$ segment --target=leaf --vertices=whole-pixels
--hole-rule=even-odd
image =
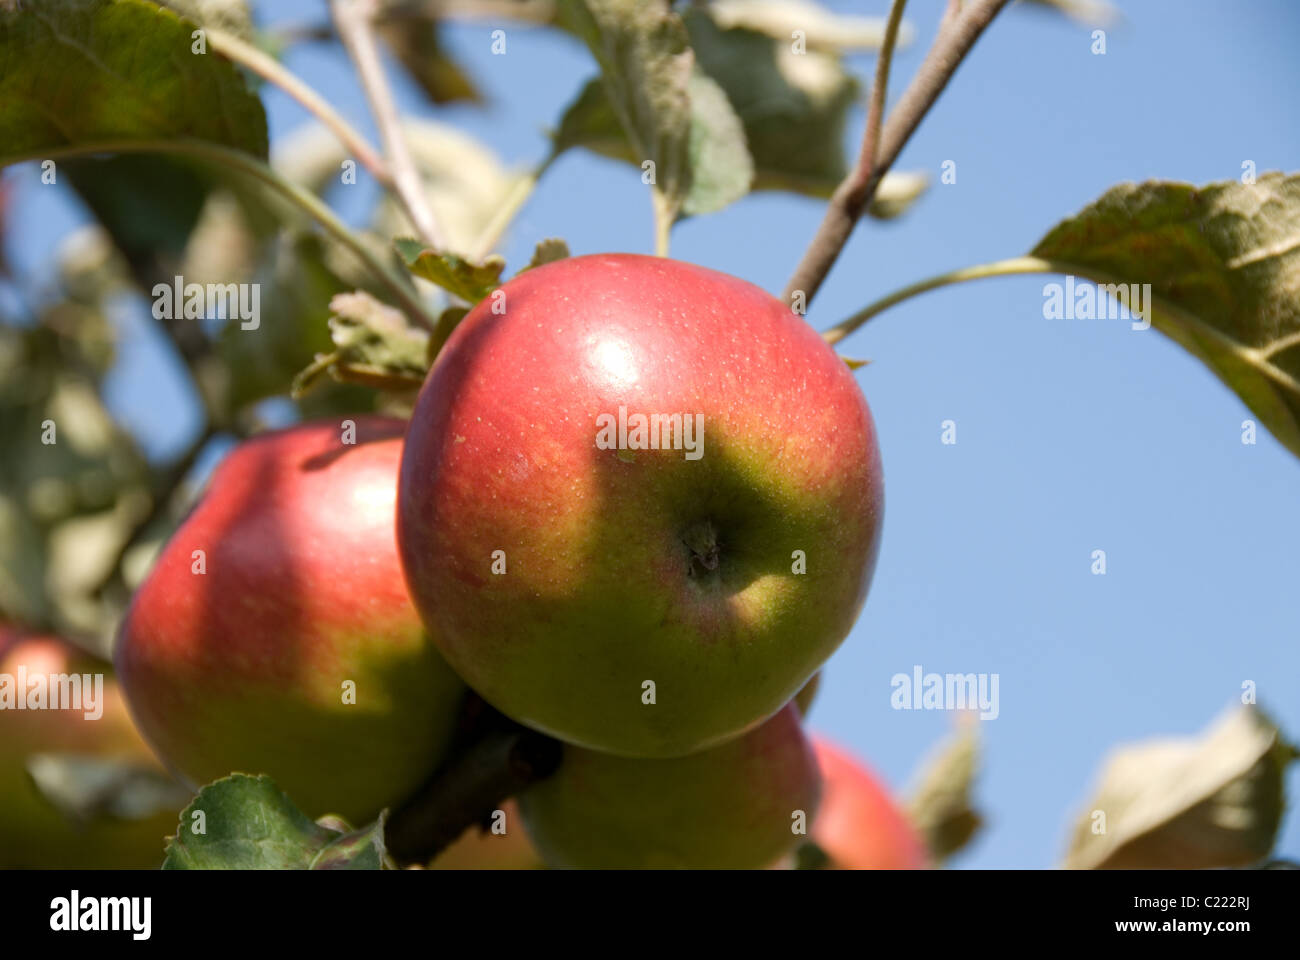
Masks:
[[[717,211],[749,193],[754,176],[754,164],[746,144],[744,127],[723,90],[715,81],[697,69],[692,74],[688,83],[691,115],[689,142],[690,186],[682,203],[682,214],[693,216]]]
[[[1119,9],[1107,0],[1027,0],[1031,5],[1054,10],[1086,26],[1103,27],[1110,26],[1120,19]]]
[[[191,53],[193,23],[144,0],[44,0],[40,3],[0,6],[0,165],[41,156],[44,151],[108,141],[189,138],[237,148],[262,159],[267,155],[266,119],[260,100],[250,92],[237,68],[217,55]]]
[[[929,178],[924,172],[886,172],[877,188],[877,191],[866,213],[877,219],[886,220],[897,218],[907,211],[916,200],[928,189]]]
[[[102,816],[128,820],[142,820],[167,811],[176,811],[186,804],[191,795],[189,791],[155,767],[126,762],[119,758],[70,754],[37,754],[27,757],[27,771],[39,793],[70,820],[84,824]]]
[[[407,72],[434,103],[469,102],[478,103],[483,100],[472,80],[459,64],[446,52],[440,40],[438,23],[430,17],[419,15],[413,16],[397,16],[378,21],[375,30],[388,46]]]
[[[181,16],[205,27],[219,29],[236,36],[246,41],[254,41],[255,31],[246,0],[163,0],[163,5],[172,8]]]
[[[886,18],[844,15],[833,12],[810,0],[714,0],[706,8],[709,16],[723,29],[741,28],[762,33],[789,46],[795,31],[802,31],[808,48],[844,52],[852,50],[877,49],[883,44]],[[909,24],[902,23],[896,43],[901,48],[911,42],[913,31]]]
[[[727,29],[710,16],[710,9],[691,8],[683,15],[699,67],[721,87],[743,125],[746,144],[754,165],[753,189],[789,190],[827,198],[847,173],[844,152],[844,138],[849,112],[857,101],[858,85],[835,55],[812,50],[797,55],[788,43],[750,29]]]
[[[689,86],[694,62],[683,23],[667,4],[647,3],[642,0],[574,0],[560,7],[560,22],[586,42],[600,65],[605,92],[639,166],[648,161],[654,164],[654,186],[662,211],[675,221],[690,190],[690,154],[691,100]]]
[[[378,820],[366,828],[344,833],[324,847],[311,862],[310,870],[384,870],[387,856],[384,836],[385,818],[382,812]]]
[[[329,304],[334,315],[329,320],[330,336],[337,348],[331,353],[318,355],[315,361],[294,379],[291,395],[296,399],[308,389],[327,371],[339,380],[388,389],[418,389],[423,382],[427,368],[426,358],[429,336],[426,332],[410,327],[401,312],[382,303],[363,291],[336,295]]]
[[[1223,713],[1209,730],[1198,737],[1152,740],[1119,749],[1108,758],[1092,801],[1077,826],[1064,864],[1067,868],[1116,869],[1152,868],[1185,869],[1243,866],[1263,859],[1272,847],[1284,808],[1284,767],[1295,756],[1275,726],[1257,707],[1239,707]],[[1105,832],[1093,832],[1099,822]]]
[[[449,307],[442,312],[428,341],[426,358],[430,367],[453,331],[469,312],[468,308],[460,307]]]
[[[382,830],[382,824],[350,835],[314,822],[294,806],[269,777],[234,774],[204,787],[181,815],[177,835],[168,841],[163,869],[314,869],[319,862],[322,869],[379,869],[383,859],[382,834],[377,841],[373,829]],[[204,833],[194,833],[195,823],[201,823]]]
[[[858,370],[868,365],[873,361],[848,357],[843,355],[838,355],[846,364],[850,370]]]
[[[968,844],[983,823],[982,816],[974,809],[970,796],[979,763],[979,741],[975,726],[968,723],[926,763],[922,777],[908,804],[908,814],[925,841],[933,864],[937,866]]]
[[[527,265],[519,273],[534,268],[570,257],[570,252],[567,244],[562,238],[547,238],[537,244],[533,256]]]
[[[155,280],[176,274],[190,234],[199,221],[211,184],[211,176],[192,164],[176,158],[137,154],[95,159],[65,160],[62,167],[73,187],[107,231],[128,265],[138,285],[147,290]]]
[[[490,294],[500,283],[500,277],[505,267],[505,260],[497,255],[488,256],[482,263],[475,263],[451,253],[440,253],[424,247],[420,241],[409,238],[399,238],[394,241],[395,247],[412,273],[441,287],[454,295],[475,304]]]
[[[1115,186],[1077,215],[1057,225],[1031,252],[1036,256],[1057,261],[1100,284],[1150,283],[1153,298],[1152,325],[1203,361],[1265,423],[1282,444],[1300,457],[1300,174],[1272,173],[1261,176],[1257,183],[1219,182],[1198,188],[1189,184],[1157,181]]]
[[[753,162],[746,145],[744,128],[721,87],[697,69],[690,78],[691,114],[688,157],[691,172],[689,189],[680,204],[680,215],[698,215],[716,211],[745,195],[750,190],[754,175]],[[605,156],[637,165],[643,160],[626,137],[601,80],[597,78],[589,81],[573,102],[567,107],[553,141],[556,154],[573,147],[583,147]]]

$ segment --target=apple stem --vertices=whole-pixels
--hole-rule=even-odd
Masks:
[[[558,741],[517,724],[483,704],[487,714],[463,744],[418,793],[392,815],[385,830],[389,855],[403,865],[427,863],[470,827],[487,821],[494,808],[532,783],[552,774],[559,764],[562,748]]]

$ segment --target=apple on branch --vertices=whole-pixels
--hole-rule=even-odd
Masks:
[[[340,422],[318,422],[258,436],[238,446],[218,467],[204,496],[164,548],[128,610],[115,651],[118,671],[140,729],[164,758],[195,786],[237,772],[270,775],[292,800],[312,817],[335,812],[359,825],[409,796],[437,767],[454,731],[464,688],[427,636],[404,588],[395,546],[394,505],[404,422],[388,418],[360,416]]]
[[[800,316],[756,286],[714,271],[661,258],[613,254],[563,259],[522,273],[481,301],[452,334],[423,387],[408,432],[399,488],[398,537],[402,563],[415,604],[448,661],[488,702],[519,722],[576,745],[627,756],[672,758],[722,743],[771,717],[787,703],[846,637],[864,602],[878,547],[883,496],[880,460],[870,410],[849,369]]]

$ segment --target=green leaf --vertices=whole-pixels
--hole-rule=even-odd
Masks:
[[[683,23],[667,4],[647,3],[642,0],[574,0],[560,7],[560,22],[586,42],[601,68],[605,94],[630,146],[635,164],[654,163],[654,188],[660,200],[660,208],[672,219],[676,219],[690,190],[691,169],[690,162],[691,100],[689,86],[694,62]]]
[[[96,142],[190,138],[236,148],[262,159],[267,155],[266,118],[261,104],[233,65],[216,54],[192,54],[194,24],[157,5],[137,0],[44,0],[40,3],[0,6],[0,164],[41,156],[42,151]]]
[[[1257,183],[1219,182],[1198,188],[1190,184],[1158,181],[1115,186],[1077,215],[1057,225],[1032,251],[1035,256],[1055,261],[1101,284],[1151,284],[1151,324],[1203,361],[1226,384],[1235,391],[1286,447],[1300,457],[1300,174],[1272,173],[1261,176]],[[1127,287],[1115,290],[1123,298]]]
[[[269,777],[235,774],[204,787],[181,815],[177,834],[168,843],[163,869],[380,869],[383,861],[382,821],[371,828],[348,834],[314,822],[294,806]]]
[[[394,241],[395,247],[412,273],[443,288],[454,295],[475,304],[490,294],[500,283],[500,278],[505,266],[505,260],[497,255],[490,256],[481,263],[475,263],[451,253],[440,253],[425,247],[420,241],[409,238],[399,238]]]
[[[446,51],[440,39],[438,24],[432,17],[418,16],[399,16],[377,22],[376,31],[388,46],[407,72],[434,103],[468,102],[479,103],[482,98],[468,74]]]
[[[308,389],[327,371],[339,380],[385,389],[418,389],[423,382],[427,368],[428,332],[409,327],[401,312],[382,303],[363,291],[336,295],[329,304],[334,315],[329,320],[330,335],[337,349],[330,353],[318,355],[315,361],[295,378],[291,392],[295,399]]]
[[[567,244],[562,238],[546,238],[537,244],[533,256],[527,265],[519,273],[533,268],[564,259],[570,257],[570,252]]]
[[[462,307],[449,307],[442,312],[428,341],[426,358],[430,367],[454,330],[469,312],[468,308]]]
[[[835,55],[811,50],[799,55],[792,50],[789,38],[778,40],[752,29],[722,27],[706,9],[692,8],[683,15],[700,68],[722,88],[743,125],[746,143],[754,165],[753,189],[789,190],[816,196],[829,196],[847,173],[844,151],[844,139],[848,115],[858,98],[858,85]]]
[[[1077,826],[1065,862],[1066,868],[1115,869],[1194,869],[1243,866],[1262,860],[1272,848],[1284,808],[1284,771],[1294,754],[1266,714],[1254,707],[1237,707],[1226,712],[1201,736],[1155,740],[1124,747],[1108,757],[1097,791]]]
[[[743,196],[750,190],[754,175],[754,167],[745,140],[745,130],[721,86],[697,69],[689,80],[691,118],[689,136],[690,186],[680,205],[680,215],[700,215],[718,210]],[[602,80],[597,78],[589,81],[567,108],[554,137],[555,153],[574,147],[582,147],[604,156],[638,165],[643,160],[626,137]]]
[[[982,825],[983,819],[972,805],[971,792],[979,764],[979,739],[974,724],[967,724],[931,758],[925,766],[921,779],[908,804],[908,815],[924,839],[933,865],[938,866],[967,844]]]

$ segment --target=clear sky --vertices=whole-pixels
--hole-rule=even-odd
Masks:
[[[1294,739],[1300,739],[1300,498],[1300,462],[1263,430],[1254,447],[1239,442],[1246,407],[1200,364],[1154,331],[1132,332],[1124,321],[1042,319],[1044,277],[1020,277],[949,288],[899,306],[844,343],[842,352],[874,361],[856,374],[876,417],[886,474],[886,523],[879,564],[865,613],[827,668],[811,724],[856,749],[894,786],[905,787],[921,759],[953,726],[952,713],[892,710],[890,677],[920,664],[926,671],[999,674],[1000,716],[980,723],[987,753],[976,796],[989,824],[955,866],[1047,867],[1058,862],[1108,749],[1127,740],[1197,732],[1237,697],[1246,680]],[[1014,5],[996,21],[902,156],[897,168],[926,170],[936,183],[907,218],[861,225],[809,314],[823,328],[896,287],[940,271],[1026,252],[1047,229],[1119,181],[1164,178],[1200,182],[1238,178],[1247,159],[1265,169],[1297,169],[1300,6],[1288,0],[1132,0],[1097,57],[1087,29],[1055,15]],[[544,133],[595,66],[577,43],[548,31],[511,29],[507,56],[491,56],[488,23],[451,28],[447,39],[490,98],[488,107],[425,108],[395,72],[402,102],[484,140],[510,165],[528,168],[546,152]],[[632,167],[571,151],[547,175],[508,239],[507,261],[521,266],[538,238],[563,235],[575,253],[651,250],[650,206]],[[676,229],[673,256],[735,274],[778,294],[821,217],[821,203],[792,195],[760,194]],[[110,401],[155,457],[182,449],[198,421],[192,398],[166,375],[176,362],[148,332],[144,301],[122,310],[123,346]],[[47,274],[56,243],[86,214],[27,167],[13,174],[19,189],[6,254],[31,279]],[[363,130],[374,132],[338,47],[295,50],[287,62]],[[907,13],[918,39],[895,58],[892,104],[919,62],[944,4],[914,0]],[[304,112],[280,93],[265,91],[273,139],[304,123]],[[295,0],[273,4],[275,20],[318,21],[323,3]],[[1278,855],[1300,859],[1300,817],[1284,822]],[[829,4],[839,9],[884,14],[885,1]],[[957,444],[940,444],[941,421],[957,423]],[[947,159],[956,162],[957,183],[936,184]],[[1095,548],[1107,553],[1106,576],[1090,573]],[[859,110],[845,146],[855,148],[863,120]],[[874,60],[864,55],[850,62],[865,79]],[[1288,793],[1300,797],[1300,768],[1293,764]]]

